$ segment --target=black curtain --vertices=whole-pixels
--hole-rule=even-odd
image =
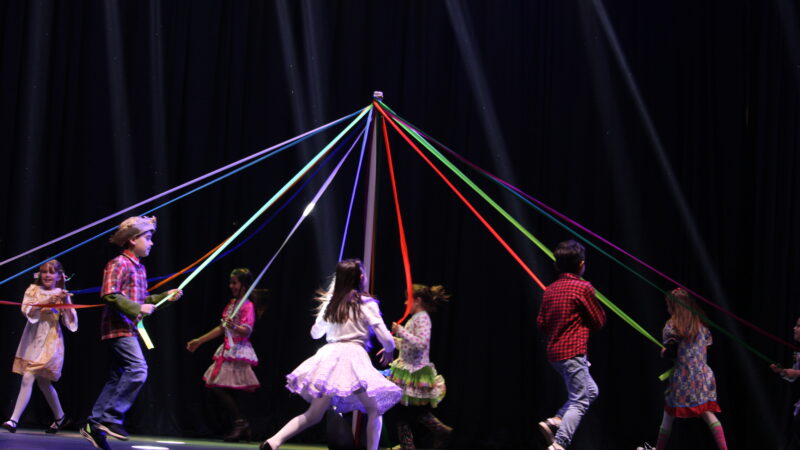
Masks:
[[[77,1],[32,1],[5,1],[0,8],[0,190],[0,254],[3,260],[202,174],[368,105],[375,89],[395,111],[480,166],[498,174],[750,322],[788,341],[800,309],[792,296],[800,245],[800,155],[798,148],[800,65],[797,6],[791,1],[640,2],[627,0],[378,2],[368,1]],[[553,414],[564,398],[560,380],[546,362],[535,320],[542,291],[401,139],[391,137],[415,282],[443,284],[453,293],[452,303],[434,316],[432,359],[448,381],[448,395],[436,414],[456,429],[457,448],[520,448],[534,442],[536,421]],[[184,343],[214,327],[228,298],[227,276],[234,266],[261,270],[322,181],[315,180],[260,234],[195,279],[180,302],[147,320],[157,348],[147,353],[151,376],[125,423],[135,433],[200,436],[224,432],[200,379],[218,343],[210,343],[190,355]],[[356,162],[352,158],[310,218],[277,259],[264,280],[269,305],[252,338],[261,362],[256,370],[263,387],[247,399],[246,410],[259,436],[266,436],[305,406],[283,388],[285,375],[320,345],[309,337],[314,293],[335,265]],[[327,132],[156,212],[159,227],[147,266],[150,276],[167,274],[189,264],[232,233],[334,136]],[[629,448],[656,439],[665,386],[655,378],[667,368],[656,347],[610,313],[608,326],[591,339],[590,357],[601,394],[576,434],[574,449]],[[797,392],[768,371],[766,361],[740,344],[746,342],[768,359],[789,364],[791,351],[706,305],[710,318],[732,334],[715,333],[708,360],[717,377],[721,417],[731,449],[781,448]],[[85,418],[106,376],[106,356],[99,340],[99,309],[81,311],[79,333],[67,335],[64,374],[56,385],[67,413]],[[662,294],[590,247],[586,278],[658,338],[667,316]],[[387,322],[401,317],[404,283],[390,188],[382,155],[374,284]],[[60,257],[75,290],[98,285],[105,262],[117,253],[103,236]],[[565,230],[479,177],[481,185],[549,248],[570,236]],[[468,197],[547,284],[555,278],[550,262],[534,245],[471,192]],[[0,267],[2,280],[115,225],[126,215]],[[10,364],[25,322],[14,307],[1,308],[2,357]],[[671,448],[713,448],[700,420],[677,422]],[[0,414],[11,414],[19,376],[0,370]],[[52,420],[45,402],[35,393],[22,425],[44,424]],[[20,300],[33,270],[0,285],[1,300]],[[357,212],[346,256],[361,256],[362,212]],[[665,290],[673,286],[628,260],[620,258]],[[297,437],[295,441],[322,442],[321,426]],[[75,302],[98,303],[97,296],[83,295]]]

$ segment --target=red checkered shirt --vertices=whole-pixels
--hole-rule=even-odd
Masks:
[[[122,294],[130,300],[143,305],[147,294],[147,277],[145,268],[136,255],[126,249],[118,256],[108,262],[104,270],[101,297],[111,294]],[[101,340],[125,336],[137,336],[136,323],[139,318],[130,318],[111,305],[107,304],[102,311],[101,320]]]
[[[547,344],[546,353],[549,361],[562,361],[586,353],[590,331],[599,329],[604,325],[606,318],[605,313],[595,295],[594,289],[590,283],[571,273],[562,273],[557,280],[548,286],[543,295],[543,299],[537,319],[537,326],[544,331],[547,336]]]

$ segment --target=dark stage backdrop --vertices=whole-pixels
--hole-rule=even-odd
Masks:
[[[374,89],[384,90],[386,104],[472,161],[497,173],[744,318],[788,340],[800,309],[794,296],[800,250],[800,158],[798,150],[800,66],[797,6],[790,0],[676,1],[287,1],[32,1],[5,1],[0,8],[0,259],[4,259],[178,184],[367,105]],[[399,139],[392,137],[414,280],[445,285],[453,294],[452,303],[434,316],[432,358],[448,382],[448,395],[436,414],[457,429],[456,448],[521,448],[535,443],[535,422],[553,413],[564,399],[561,382],[545,360],[542,339],[534,324],[542,292],[445,186]],[[202,272],[180,302],[148,320],[157,348],[147,353],[151,376],[126,421],[131,432],[167,435],[220,435],[226,427],[200,379],[218,343],[209,343],[193,354],[183,350],[187,341],[214,327],[228,298],[227,275],[234,266],[261,270],[314,192],[308,190],[244,247]],[[283,376],[321,345],[309,338],[314,292],[334,268],[354,169],[354,159],[266,275],[269,307],[253,333],[262,388],[247,398],[247,413],[261,438],[304,409],[303,401],[286,393]],[[665,386],[655,377],[667,368],[653,345],[611,314],[606,328],[592,337],[590,357],[601,394],[576,434],[575,449],[620,449],[656,440]],[[166,274],[190,263],[228,236],[333,136],[328,133],[158,211],[159,228],[147,267],[151,276]],[[769,371],[765,362],[717,331],[708,359],[716,373],[722,421],[732,450],[782,447],[796,392]],[[99,340],[99,310],[80,311],[80,330],[67,336],[64,375],[56,385],[68,415],[84,419],[106,376],[106,354]],[[662,294],[590,248],[586,277],[657,337],[667,317]],[[401,317],[404,280],[386,168],[380,178],[376,287],[387,322]],[[0,415],[11,414],[19,380],[9,371],[24,322],[16,307],[1,307]],[[102,237],[61,257],[74,290],[100,285],[104,263],[117,253]],[[569,237],[566,231],[490,185],[487,190],[549,247]],[[549,260],[495,213],[470,196],[547,284],[555,278]],[[708,306],[710,317],[773,360],[789,363],[790,350],[731,321]],[[700,420],[676,424],[671,448],[713,448]],[[0,268],[3,279],[94,234],[88,231]],[[22,425],[43,425],[52,420],[42,396],[35,392]],[[29,273],[0,286],[0,299],[19,301],[31,277]],[[363,226],[356,224],[346,254],[360,257]],[[325,435],[319,426],[294,441],[321,442]],[[96,295],[83,295],[75,302],[98,303]],[[647,273],[662,289],[671,285]]]

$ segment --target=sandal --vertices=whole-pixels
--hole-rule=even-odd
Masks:
[[[64,414],[60,419],[57,419],[50,425],[51,426],[44,431],[49,434],[54,434],[65,427],[71,423],[70,419],[67,418]]]
[[[0,425],[8,431],[15,434],[18,423],[18,422],[10,419]]]

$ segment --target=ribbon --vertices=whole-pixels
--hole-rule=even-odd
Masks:
[[[397,322],[402,323],[409,315],[413,307],[413,287],[408,250],[403,222],[400,207],[392,156],[390,146],[386,124],[386,120],[382,120],[382,126],[389,170],[396,213],[401,253],[402,255],[406,286],[406,307],[403,315]]]

